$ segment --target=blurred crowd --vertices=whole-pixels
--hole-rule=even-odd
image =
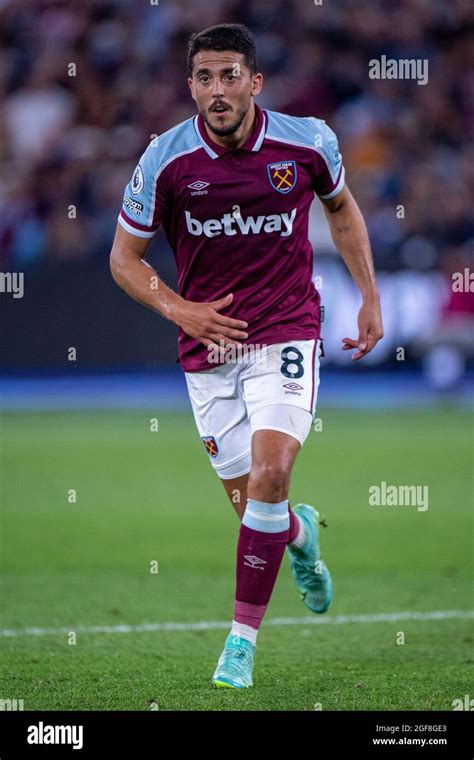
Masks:
[[[238,21],[247,24],[255,36],[264,86],[258,101],[261,107],[326,119],[338,136],[351,187],[366,217],[377,267],[385,271],[405,269],[455,271],[472,264],[473,223],[469,213],[473,194],[474,150],[468,138],[474,115],[474,81],[471,1],[467,0],[320,0],[29,0],[0,0],[0,269],[24,269],[70,261],[94,261],[108,256],[125,185],[151,136],[160,133],[196,113],[187,85],[186,56],[189,35],[215,23]],[[430,77],[424,86],[411,79],[370,79],[369,62],[384,55],[396,59],[428,59]]]

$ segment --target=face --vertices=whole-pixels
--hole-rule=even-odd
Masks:
[[[243,54],[232,51],[199,51],[194,57],[193,75],[188,81],[192,96],[196,103],[199,111],[210,130],[215,134],[222,137],[234,134],[240,127],[251,105],[251,98],[260,92],[262,85],[263,78],[261,74],[252,75],[244,62]]]

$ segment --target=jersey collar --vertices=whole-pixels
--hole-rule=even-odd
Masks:
[[[266,113],[255,102],[256,119],[255,126],[247,141],[237,150],[247,150],[255,152],[259,150],[263,142],[265,135],[268,121]],[[201,140],[203,147],[211,158],[215,159],[227,153],[231,153],[236,152],[217,144],[208,136],[202,116],[199,113],[194,119],[195,128]]]

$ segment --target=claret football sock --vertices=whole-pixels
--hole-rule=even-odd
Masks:
[[[260,502],[249,498],[240,527],[237,549],[236,592],[232,632],[255,643],[257,634],[271,596],[289,536],[290,521],[287,500],[277,503]]]

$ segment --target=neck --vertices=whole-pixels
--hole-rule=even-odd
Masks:
[[[206,122],[203,122],[207,133],[211,140],[223,147],[233,150],[237,149],[247,141],[253,130],[257,115],[254,102],[252,100],[248,111],[242,123],[237,131],[230,135],[226,136],[219,136],[213,133],[209,128]]]

